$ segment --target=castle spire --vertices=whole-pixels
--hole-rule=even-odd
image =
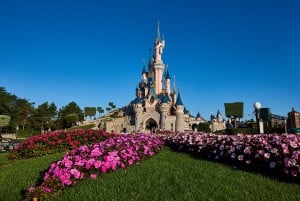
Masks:
[[[142,60],[143,66],[142,75],[145,74],[146,74],[145,64],[145,60]]]
[[[176,106],[181,105],[183,106],[183,103],[181,99],[180,93],[178,91],[177,101],[176,102]]]
[[[161,39],[160,34],[160,23],[158,19],[157,26],[157,35],[156,39],[160,40]]]
[[[175,94],[177,90],[176,88],[176,84],[175,75],[174,76],[174,84],[173,93]]]
[[[165,78],[166,79],[167,79],[171,80],[168,68],[168,65],[166,65]]]

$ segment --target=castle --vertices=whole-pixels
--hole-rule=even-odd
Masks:
[[[165,40],[160,34],[160,27],[158,22],[156,37],[154,41],[154,50],[150,54],[147,71],[144,63],[141,75],[141,79],[136,89],[135,99],[131,101],[129,105],[110,114],[111,118],[104,118],[100,123],[100,128],[104,128],[108,131],[121,132],[153,132],[158,129],[176,132],[181,132],[187,130],[194,130],[199,123],[205,122],[198,112],[196,117],[191,116],[189,112],[185,108],[179,92],[177,91],[175,83],[175,76],[174,79],[174,84],[172,92],[171,89],[171,79],[168,67],[162,60],[163,50],[165,46]]]

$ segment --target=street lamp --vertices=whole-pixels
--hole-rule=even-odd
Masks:
[[[256,120],[258,131],[259,134],[260,132],[260,127],[259,123],[260,115],[259,114],[261,106],[261,103],[257,102],[256,101],[253,105],[253,106],[255,110]]]
[[[17,124],[16,129],[16,136],[15,136],[17,140],[18,138],[18,134],[19,126]]]
[[[287,133],[287,120],[288,119],[284,118],[285,131],[286,135]]]

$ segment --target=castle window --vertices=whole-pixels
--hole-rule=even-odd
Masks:
[[[171,123],[171,131],[173,131],[173,123]]]

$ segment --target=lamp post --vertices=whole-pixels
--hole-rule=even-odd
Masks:
[[[260,127],[259,123],[260,115],[259,114],[261,106],[261,103],[257,102],[256,101],[253,105],[253,106],[255,110],[256,119],[257,127],[258,132],[256,133],[260,133]]]
[[[287,135],[287,121],[285,117],[284,122],[285,128],[285,132]]]
[[[15,136],[17,140],[18,138],[18,134],[19,126],[17,124],[16,129],[16,136]]]

